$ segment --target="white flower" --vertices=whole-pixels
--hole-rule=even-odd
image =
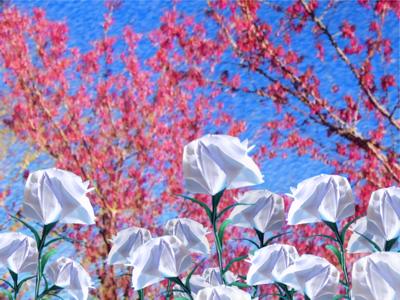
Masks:
[[[367,219],[368,221],[367,226],[369,232],[383,237],[386,241],[391,240],[400,236],[400,187],[390,187],[388,188],[380,189],[372,193],[367,212]]]
[[[142,228],[135,227],[131,227],[120,231],[117,235],[112,241],[113,245],[108,256],[107,263],[110,264],[120,264],[131,265],[132,256],[136,249],[142,245],[146,242],[151,239],[151,234],[149,230]]]
[[[138,248],[134,253],[132,257],[132,264],[134,268],[132,274],[132,285],[136,291],[156,283],[168,277],[176,277],[187,270],[192,264],[190,253],[181,241],[176,236],[161,236],[163,237],[153,238]]]
[[[175,236],[182,241],[189,251],[197,253],[206,254],[210,254],[210,246],[206,236],[207,232],[206,228],[201,224],[191,219],[185,218],[176,218],[168,221],[165,226],[165,231],[167,235],[171,235]]]
[[[190,286],[191,292],[193,297],[195,297],[199,291],[207,287],[219,286],[223,284],[223,281],[221,277],[219,268],[208,268],[203,271],[202,275],[193,274],[190,280]],[[237,280],[237,276],[230,271],[227,271],[224,275],[227,285]],[[185,297],[185,294],[177,292],[173,294],[177,297]]]
[[[235,200],[239,203],[251,204],[249,205],[239,205],[234,208],[229,217],[232,221],[232,224],[241,227],[254,228],[263,233],[280,229],[284,223],[285,219],[284,210],[284,202],[282,197],[267,190],[253,190],[242,194]]]
[[[228,286],[220,285],[221,286],[209,287],[205,288],[199,291],[200,292],[196,295],[195,300],[249,300],[251,299],[251,295],[240,289],[236,287],[232,286]]]
[[[302,255],[280,275],[279,281],[295,289],[304,293],[312,300],[331,300],[335,295],[337,291],[339,280],[339,272],[335,267],[324,258],[312,255]]]
[[[37,247],[36,243],[34,239],[28,236],[21,233],[13,232],[0,233],[0,265],[11,270],[16,274],[26,272],[36,272],[37,266],[38,254]]]
[[[370,253],[374,251],[374,247],[365,237],[370,239],[378,245],[380,249],[384,249],[385,244],[385,240],[382,236],[376,235],[371,234],[367,229],[367,217],[362,217],[350,226],[349,230],[352,231],[352,235],[350,237],[347,247],[347,251],[350,253]],[[363,235],[366,237],[361,236]]]
[[[390,252],[377,252],[356,261],[353,266],[352,273],[352,300],[396,300],[400,299],[400,253]]]
[[[62,288],[69,293],[72,298],[76,300],[84,300],[88,299],[89,290],[92,286],[90,276],[84,268],[78,263],[71,259],[65,257],[61,257],[47,267],[46,272],[47,278],[55,285]]]
[[[263,183],[263,177],[258,167],[253,160],[248,154],[252,147],[249,148],[247,140],[241,142],[238,138],[225,135],[206,135],[201,138],[194,140],[184,147],[183,160],[183,173],[186,187],[189,192],[214,195],[225,189],[232,189],[251,186],[258,184]]]
[[[250,256],[249,262],[251,263],[247,276],[247,283],[250,285],[255,285],[270,284],[276,282],[278,282],[283,271],[287,269],[298,257],[298,253],[295,247],[289,245],[279,244],[274,244],[260,249],[255,252],[253,256]]]
[[[23,204],[23,215],[31,218],[45,224],[49,224],[58,221],[62,223],[83,224],[94,224],[95,220],[94,212],[86,193],[90,191],[88,188],[89,182],[83,182],[80,177],[70,172],[54,168],[40,170],[30,174],[26,183],[24,195],[25,195],[25,200]]]
[[[296,188],[291,188],[291,192],[290,196],[294,198],[288,213],[288,221],[289,225],[311,223],[323,221],[336,222],[354,214],[355,206],[350,184],[346,178],[336,175],[327,175],[323,174],[305,180],[299,183]]]

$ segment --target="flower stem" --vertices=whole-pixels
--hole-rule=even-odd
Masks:
[[[172,278],[168,278],[168,280],[175,283],[181,287],[184,292],[188,295],[190,300],[193,300],[192,294],[190,288],[185,285],[181,280],[179,277],[170,277]]]
[[[142,289],[140,290],[138,290],[139,300],[144,300],[144,290]]]
[[[350,299],[349,290],[350,285],[349,284],[349,280],[347,268],[346,258],[344,246],[344,239],[343,241],[339,231],[336,223],[325,221],[325,225],[326,223],[331,230],[332,230],[336,237],[336,240],[339,245],[340,249],[340,258],[341,258],[339,262],[341,266],[344,276],[344,282],[347,287],[346,290],[346,299]]]
[[[225,278],[224,275],[223,258],[222,253],[222,242],[219,237],[218,232],[217,218],[218,214],[218,205],[222,196],[224,191],[222,191],[212,196],[212,207],[211,222],[213,227],[213,231],[215,240],[217,255],[218,259],[218,263],[220,271],[221,278],[224,284],[226,284]]]

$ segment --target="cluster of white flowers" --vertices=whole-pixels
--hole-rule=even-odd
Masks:
[[[320,175],[302,181],[288,194],[293,200],[287,216],[288,225],[324,222],[332,231],[332,236],[320,235],[334,243],[327,246],[337,257],[340,270],[323,257],[307,254],[299,255],[295,246],[270,242],[284,233],[273,236],[272,232],[280,231],[285,222],[284,201],[282,197],[267,190],[252,190],[240,194],[232,205],[221,210],[218,206],[224,190],[254,186],[263,182],[263,177],[257,165],[249,155],[251,148],[246,141],[241,142],[238,138],[224,135],[207,135],[186,145],[183,156],[183,174],[187,192],[205,194],[212,196],[212,208],[194,198],[180,195],[190,201],[199,205],[209,217],[211,230],[196,221],[186,218],[171,219],[164,225],[164,235],[155,237],[145,228],[131,227],[121,230],[112,240],[112,247],[107,260],[109,265],[123,265],[132,267],[132,286],[139,294],[140,299],[144,299],[143,289],[165,279],[169,281],[167,296],[179,299],[214,300],[221,299],[242,300],[259,298],[258,285],[275,285],[280,299],[293,299],[298,292],[310,299],[343,299],[364,300],[377,299],[393,300],[400,299],[400,253],[395,251],[400,234],[400,188],[392,187],[378,190],[372,193],[366,216],[351,221],[339,229],[339,222],[355,214],[355,204],[350,184],[346,178],[336,175]],[[56,223],[93,224],[95,219],[93,209],[86,194],[90,191],[88,183],[72,173],[56,169],[48,169],[31,173],[26,184],[23,215],[43,224],[43,234],[41,238],[34,229],[23,221],[34,234],[35,239],[20,233],[9,232],[0,234],[0,264],[9,269],[12,275],[27,272],[35,273],[36,282],[36,295],[51,295],[61,290],[67,291],[73,299],[86,300],[92,285],[89,275],[77,262],[65,257],[59,258],[45,268],[47,258],[43,264],[43,252],[46,245],[45,239]],[[234,259],[224,267],[222,258],[224,229],[229,225],[248,228],[255,231],[259,241],[250,241],[258,247],[247,256]],[[214,234],[218,265],[196,274],[197,266],[193,262],[194,257],[211,255],[208,233]],[[246,277],[234,275],[230,270],[231,263],[245,259],[250,266]],[[368,253],[353,264],[351,285],[346,263],[346,253]],[[40,276],[46,276],[46,286],[41,293]],[[353,232],[345,248],[345,236],[347,230]],[[346,294],[338,296],[340,284],[345,288]],[[18,285],[18,281],[8,284],[15,291]],[[230,214],[226,219],[224,214],[231,210]],[[339,280],[341,271],[344,280]]]

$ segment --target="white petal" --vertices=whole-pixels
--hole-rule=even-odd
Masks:
[[[367,217],[362,217],[350,226],[349,230],[352,231],[352,235],[350,237],[347,247],[347,251],[350,253],[372,253],[374,250],[374,248],[369,241],[362,236],[363,235],[375,242],[383,250],[385,243],[385,239],[380,236],[371,234],[367,229]]]
[[[194,193],[204,193],[214,195],[224,189],[230,189],[255,185],[263,182],[263,177],[258,167],[248,155],[249,148],[247,148],[247,143],[243,143],[237,138],[225,135],[206,135],[199,139],[193,141],[185,146],[183,157],[183,172],[185,181],[185,185],[188,191]]]
[[[298,257],[297,251],[295,247],[289,245],[279,244],[274,244],[269,246],[262,248],[256,251],[253,256],[251,256],[249,261],[251,264],[247,276],[247,282],[249,285],[253,285],[270,284],[279,281],[281,275],[283,271],[287,269]]]
[[[89,289],[92,285],[90,277],[86,270],[78,263],[69,258],[61,257],[47,267],[46,272],[47,278],[55,285],[63,288],[73,299],[78,300],[84,300],[88,299]]]
[[[336,222],[354,214],[354,208],[355,206],[350,184],[348,182],[346,178],[336,175],[327,175],[323,174],[305,180],[299,183],[296,189],[292,189],[292,196],[294,200],[289,210],[288,217],[288,223],[292,225],[310,223],[323,221]]]
[[[13,232],[0,233],[0,265],[11,270],[15,273],[19,274],[25,272],[36,272],[37,266],[38,253],[36,244],[35,240],[28,236],[21,233]]]
[[[83,182],[80,177],[70,172],[54,168],[40,170],[30,174],[26,183],[25,190],[25,198],[23,206],[23,212],[24,216],[29,217],[44,224],[49,224],[57,221],[63,223],[86,224],[94,224],[95,220],[94,212],[89,200],[86,195],[88,191],[88,182]]]
[[[107,263],[110,264],[120,264],[131,265],[133,253],[142,245],[146,242],[151,239],[151,233],[147,229],[135,227],[131,227],[121,230],[113,240],[113,245],[108,256]]]
[[[210,246],[206,236],[207,232],[203,225],[191,219],[183,218],[176,218],[168,221],[165,226],[165,231],[167,235],[173,235],[180,239],[187,248],[191,251],[197,253],[206,254],[210,254]]]
[[[143,288],[158,282],[168,277],[176,277],[187,270],[192,264],[190,253],[180,240],[174,236],[162,236],[164,237],[153,238],[138,248],[134,253],[132,257],[132,264],[134,267],[132,274],[132,284],[135,290],[139,290]]]
[[[232,211],[229,217],[234,225],[247,228],[254,228],[264,233],[268,231],[280,230],[284,223],[284,203],[282,197],[267,190],[252,190],[254,191],[249,191],[241,195],[236,201],[240,203],[252,204],[250,205],[240,205],[235,207]]]
[[[195,300],[249,300],[251,299],[251,295],[236,287],[220,285],[220,286],[204,288],[205,289],[200,290],[195,298]]]
[[[378,252],[362,258],[354,263],[352,271],[352,300],[395,300],[399,299],[400,295],[400,253],[390,252]]]
[[[312,255],[302,255],[297,259],[286,270],[285,269],[279,277],[279,281],[293,288],[306,294],[312,300],[331,300],[337,292],[339,280],[339,273],[337,269],[324,258]]]
[[[369,231],[373,234],[381,236],[385,238],[385,240],[390,240],[400,236],[400,188],[396,187],[390,187],[388,188],[380,189],[372,193],[367,212],[368,224],[367,226]]]

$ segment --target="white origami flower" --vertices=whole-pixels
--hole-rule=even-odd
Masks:
[[[251,264],[247,276],[247,283],[250,285],[254,285],[271,284],[275,282],[279,282],[281,274],[298,258],[298,253],[295,247],[289,245],[279,244],[273,244],[256,251],[252,257],[251,255],[249,261]]]
[[[382,236],[376,235],[371,234],[367,229],[367,217],[362,217],[353,224],[351,225],[349,229],[352,233],[347,246],[348,253],[369,253],[374,252],[374,248],[372,244],[364,237],[366,237],[376,243],[380,248],[380,249],[384,249],[385,244],[385,240]]]
[[[176,277],[187,270],[191,266],[192,262],[190,252],[178,238],[174,236],[161,236],[163,237],[153,238],[138,248],[134,253],[132,257],[132,264],[134,267],[132,274],[132,285],[135,290],[139,290],[156,283],[159,282],[165,278]]]
[[[94,212],[86,193],[92,190],[88,188],[89,182],[83,182],[81,178],[73,173],[55,168],[40,170],[30,174],[25,186],[25,200],[23,204],[23,212],[24,216],[29,217],[44,224],[49,224],[58,221],[62,223],[83,224],[94,224],[95,220]]]
[[[284,202],[282,197],[267,190],[254,190],[243,193],[235,200],[239,203],[251,204],[249,205],[239,205],[234,208],[229,217],[232,222],[232,224],[241,227],[254,228],[263,233],[280,229],[284,223],[285,219],[284,210]]]
[[[336,293],[338,288],[339,278],[339,273],[337,269],[324,258],[312,255],[302,255],[297,259],[286,270],[285,269],[279,277],[279,281],[305,294],[312,300],[332,300]]]
[[[205,288],[199,291],[195,298],[195,300],[249,300],[251,299],[251,295],[240,289],[236,287],[232,286],[228,286],[220,285],[221,286],[209,287]]]
[[[13,232],[7,232],[5,233],[0,233],[0,265],[11,270],[17,274],[25,272],[36,272],[37,266],[38,254],[37,247],[36,243],[34,239],[28,236],[21,233]]]
[[[263,177],[258,167],[253,160],[248,154],[252,147],[249,148],[247,140],[241,142],[238,138],[225,135],[206,135],[201,138],[194,140],[184,147],[183,160],[183,173],[186,187],[189,192],[214,195],[223,190],[251,186],[258,184],[263,183]]]
[[[288,221],[289,225],[311,223],[323,221],[336,222],[354,214],[355,208],[351,187],[346,178],[336,175],[327,175],[323,174],[305,180],[299,183],[296,188],[291,188],[291,192],[290,196],[294,198],[288,213]]]
[[[387,241],[391,240],[400,236],[400,187],[390,187],[388,188],[380,189],[372,193],[367,212],[367,219],[368,221],[367,226],[370,233],[381,236]]]
[[[360,259],[354,263],[352,271],[352,300],[396,300],[400,299],[400,253],[390,252],[377,252]]]
[[[71,259],[65,257],[61,257],[47,267],[46,271],[47,279],[51,281],[55,285],[64,289],[73,299],[78,300],[84,300],[88,299],[89,292],[89,288],[92,288],[92,284],[90,276],[84,268],[78,263]]]
[[[210,253],[210,246],[206,236],[207,232],[206,228],[201,224],[191,219],[185,218],[177,218],[168,221],[165,226],[165,231],[167,235],[171,235],[175,236],[180,239],[189,251],[197,253],[208,254]]]
[[[146,242],[151,239],[151,234],[149,230],[142,228],[135,227],[131,227],[120,231],[117,235],[112,241],[113,245],[108,256],[107,263],[111,265],[114,264],[118,264],[131,265],[133,253],[142,245]]]
[[[223,281],[221,277],[219,268],[208,268],[203,271],[202,275],[196,275],[198,274],[193,275],[190,279],[190,287],[193,297],[195,297],[199,291],[207,287],[219,286],[223,284]],[[237,280],[237,276],[230,271],[227,271],[224,275],[227,285]],[[177,297],[181,297],[185,298],[187,295],[178,292],[173,294]]]

